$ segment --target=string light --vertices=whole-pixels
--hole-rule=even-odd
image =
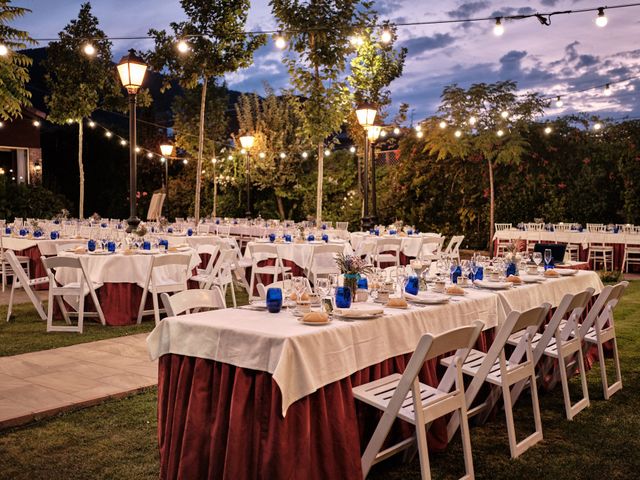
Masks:
[[[302,157],[303,159],[307,159],[308,158],[308,154],[305,150],[303,153],[302,151]]]
[[[380,133],[380,137],[384,138],[385,137],[387,136],[387,132],[385,130],[381,130]]]
[[[165,163],[166,161],[165,157],[160,157],[160,161],[161,163]]]
[[[266,155],[264,152],[260,152],[258,156],[259,156],[259,158],[263,159],[267,156]]]
[[[356,148],[355,146],[351,146],[349,150],[352,154],[356,152]]]
[[[0,128],[3,128],[4,126],[4,122],[0,122]]]
[[[391,42],[392,38],[392,35],[390,31],[386,29],[382,31],[380,39],[382,43],[386,43],[384,44]]]
[[[148,152],[147,154],[147,158],[151,159],[153,158],[153,154],[152,152]]]
[[[286,48],[287,44],[286,40],[283,35],[279,32],[276,36],[274,42],[277,49],[283,50]]]
[[[558,96],[556,101],[555,103],[556,107],[560,108],[561,107],[563,106],[563,102],[560,96]]]
[[[602,129],[602,124],[598,122],[593,125],[593,129],[596,131],[598,131]]]
[[[241,154],[245,154],[247,153],[246,149],[243,148],[240,150]]]
[[[462,136],[462,132],[460,130],[456,130],[454,134],[454,135],[456,138],[460,138]]]
[[[500,131],[499,129],[496,133],[498,137],[502,137],[504,135],[504,131],[500,129]]]
[[[126,146],[127,144],[126,140],[122,139],[121,138],[120,143],[122,146]]]
[[[544,129],[544,133],[547,135],[550,135],[548,134],[552,133],[552,128],[548,126]]]
[[[88,125],[90,128],[95,128],[96,124],[94,121],[90,121],[89,120]]]
[[[477,118],[475,116],[471,116],[468,121],[469,125],[474,126],[477,122]]]
[[[230,155],[227,157],[229,161],[233,160],[233,156],[231,155]]]
[[[180,40],[177,44],[177,48],[180,53],[184,54],[189,52],[190,50],[189,44],[184,40]]]
[[[418,131],[416,134],[417,138],[421,139],[422,137],[423,139],[424,133],[422,131]]]
[[[9,52],[9,51],[8,47],[4,44],[0,44],[0,56],[7,56]]]
[[[279,155],[279,156],[281,159],[285,159],[286,158],[286,154],[283,152],[282,151]]]
[[[137,146],[136,148],[135,146],[135,151],[136,153],[140,153],[141,149],[141,148]]]
[[[40,127],[41,123],[39,122],[41,121],[35,120],[31,123],[33,123],[33,126],[38,127]]]
[[[395,135],[399,135],[400,133],[400,129],[399,127],[395,127],[393,131],[393,132]]]
[[[185,165],[189,164],[188,163],[188,160],[187,159],[183,159],[183,162],[181,162]]]
[[[111,138],[113,134],[111,133],[113,132],[107,131],[106,130],[105,135],[107,138]]]
[[[328,157],[331,153],[332,152],[328,149],[325,149],[324,153],[325,157]]]
[[[507,111],[502,111],[501,113],[501,117],[504,119],[508,119],[509,115],[509,112]]]
[[[496,22],[493,31],[494,35],[498,36],[502,36],[504,33],[504,27],[502,24],[502,17],[498,17],[497,19],[496,17]]]
[[[611,96],[613,92],[610,86],[610,84],[606,84],[604,90],[604,95],[607,96]]]
[[[83,48],[83,52],[88,56],[93,56],[96,54],[96,50],[94,46],[90,43],[86,43]]]
[[[447,127],[447,123],[445,121],[441,121],[439,124],[439,128],[441,129],[445,129]]]
[[[602,7],[598,8],[598,13],[595,22],[597,26],[601,28],[606,26],[608,23],[608,19],[606,15],[605,14],[604,9],[605,8]]]
[[[354,35],[349,38],[349,40],[352,46],[357,47],[362,46],[364,42],[363,38],[358,35]]]
[[[420,124],[416,125],[415,128],[416,132],[421,132],[422,128]]]

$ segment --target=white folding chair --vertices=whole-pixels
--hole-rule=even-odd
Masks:
[[[419,253],[418,258],[423,261],[436,261],[440,259],[442,255],[442,249],[445,239],[445,238],[441,236],[439,237],[424,237],[421,248]]]
[[[599,314],[593,320],[593,326],[588,325],[586,319],[580,327],[580,332],[586,343],[597,346],[599,364],[604,397],[607,401],[615,392],[622,389],[622,380],[613,313],[629,283],[624,281],[612,286],[607,286],[605,289],[611,288],[607,300]],[[612,353],[615,372],[615,380],[613,384],[609,385],[606,369],[606,365],[604,353],[604,343],[611,342]]]
[[[153,256],[150,266],[148,270],[139,308],[137,323],[141,323],[143,316],[152,314],[153,313],[156,325],[159,323],[161,310],[158,303],[158,295],[162,293],[172,293],[182,291],[187,289],[187,282],[190,259],[189,255],[177,254],[168,254],[164,255]],[[153,310],[145,310],[147,296],[150,291],[152,295],[153,305]],[[166,272],[168,269],[173,271]]]
[[[375,255],[376,247],[376,240],[372,239],[364,238],[358,245],[355,251],[355,255],[363,259],[366,263],[371,264],[373,263],[373,256]]]
[[[0,235],[0,274],[2,282],[2,290],[4,293],[7,283],[7,277],[13,277],[15,282],[15,271],[9,263],[6,258],[6,254],[9,250],[4,248],[2,235]],[[21,270],[23,267],[26,271],[27,277],[30,277],[30,258],[26,256],[19,256],[15,255],[16,259],[21,266]]]
[[[452,236],[452,237],[443,255],[451,259],[457,259],[460,263],[460,258],[459,249],[463,240],[465,239],[464,235],[457,236]]]
[[[264,244],[252,243],[247,246],[252,262],[251,269],[251,275],[249,289],[249,300],[256,299],[254,292],[254,287],[257,279],[261,284],[262,275],[269,275],[273,276],[273,280],[277,281],[278,277],[282,277],[284,273],[292,269],[284,266],[276,244]],[[273,261],[275,265],[259,265],[265,261]]]
[[[339,274],[340,271],[336,263],[336,256],[339,254],[344,252],[344,246],[337,244],[327,244],[314,246],[309,262],[306,268],[307,276],[314,285],[315,285],[317,277],[324,277],[333,274]]]
[[[68,256],[44,257],[41,260],[47,272],[49,285],[47,324],[47,332],[74,332],[83,333],[83,327],[84,317],[98,317],[102,325],[106,325],[105,318],[96,294],[95,289],[98,285],[94,285],[87,273],[81,258]],[[59,269],[74,269],[76,281],[61,285],[56,281],[55,275]],[[67,326],[62,326],[53,325],[54,297],[59,307]],[[90,295],[97,312],[85,312],[84,307],[86,294]],[[76,326],[71,324],[70,313],[78,317]],[[69,313],[65,305],[65,299],[75,311]],[[70,303],[77,298],[77,305]]]
[[[640,265],[640,235],[636,233],[628,232],[624,234],[625,236],[625,240],[624,255],[621,270],[628,273],[629,269],[629,265]]]
[[[349,222],[336,222],[336,230],[344,230],[342,231],[348,230],[348,226]]]
[[[510,223],[495,223],[495,231],[499,231],[508,230],[512,229],[512,224]]]
[[[231,248],[220,252],[218,259],[209,275],[205,281],[200,283],[201,288],[208,289],[214,286],[216,286],[221,289],[224,297],[226,298],[227,289],[229,286],[231,290],[232,300],[234,309],[237,305],[234,286],[233,270],[236,254]]]
[[[4,252],[5,258],[12,270],[14,275],[7,312],[7,322],[10,321],[15,291],[21,288],[25,291],[28,297],[36,309],[40,317],[43,321],[47,321],[47,315],[40,299],[31,287],[38,285],[48,284],[48,277],[42,277],[30,279],[13,251],[8,250]]]
[[[400,264],[400,253],[402,242],[402,238],[377,238],[375,250],[373,257],[374,264],[378,267],[384,263],[392,263],[397,266]]]
[[[594,233],[592,232],[588,233],[589,242],[588,243],[588,254],[587,263],[591,264],[593,261],[593,268],[596,269],[599,262],[601,262],[605,271],[607,271],[607,265],[609,265],[612,271],[614,267],[614,251],[613,246],[605,244],[605,236],[607,234],[597,230],[605,228],[603,227],[593,227]]]
[[[196,275],[192,276],[191,279],[200,283],[206,282],[210,275],[214,267],[220,248],[218,245],[202,244],[197,246],[196,250],[198,254],[205,254],[209,255],[209,259],[204,269],[200,268],[196,268]]]
[[[544,356],[558,362],[558,369],[562,386],[566,415],[568,420],[572,420],[575,415],[590,405],[582,348],[582,339],[579,334],[579,326],[578,322],[586,308],[594,292],[594,288],[589,288],[577,294],[566,294],[556,309],[551,319],[545,326],[543,333],[535,333],[531,341],[533,352],[533,361],[536,366]],[[583,397],[572,406],[569,389],[568,376],[571,366],[577,361],[579,370]],[[526,382],[522,382],[512,388],[511,401],[515,404]],[[521,331],[509,337],[508,343],[517,347],[525,331]],[[540,370],[543,379],[553,363],[550,363]]]
[[[466,475],[461,478],[474,479],[473,463],[461,366],[482,330],[483,322],[475,321],[471,326],[461,327],[436,336],[426,334],[422,336],[403,374],[393,374],[363,385],[353,388],[353,397],[384,412],[361,458],[363,475],[365,479],[374,464],[410,447],[417,443],[420,461],[422,479],[431,479],[426,432],[427,427],[436,419],[453,412],[459,412],[461,419],[461,433]],[[418,376],[425,362],[454,350],[456,352],[439,385],[435,388],[420,382]],[[397,417],[416,426],[415,437],[409,438],[380,452],[384,442]]]
[[[293,280],[279,280],[268,285],[264,285],[259,282],[256,286],[260,300],[266,299],[266,293],[269,288],[281,288],[284,292],[285,290],[294,291]],[[310,283],[307,278],[303,277],[303,279],[305,286],[305,291],[310,293],[313,291]]]
[[[462,366],[463,373],[473,377],[466,391],[466,404],[470,416],[482,413],[485,418],[496,403],[501,391],[504,405],[511,457],[516,458],[543,438],[536,383],[535,366],[533,359],[531,340],[545,318],[550,308],[549,303],[523,312],[512,311],[497,333],[489,351],[486,353],[473,349]],[[518,443],[516,436],[510,389],[513,385],[526,380],[530,382],[535,431]],[[509,337],[522,330],[526,330],[507,361],[505,353],[505,346]],[[492,388],[487,399],[475,407],[471,407],[482,386],[486,382],[490,383]],[[448,424],[447,431],[450,440],[460,424],[460,417],[454,413]],[[444,359],[440,362],[448,368],[456,359],[452,356]]]
[[[176,293],[170,296],[166,293],[161,293],[161,299],[168,317],[178,316],[184,313],[190,314],[192,310],[199,310],[204,308],[213,310],[226,308],[222,293],[218,287],[214,287],[211,289],[191,289]]]

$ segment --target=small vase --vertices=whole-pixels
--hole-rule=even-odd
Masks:
[[[360,274],[357,273],[353,274],[343,274],[344,286],[349,288],[351,292],[352,296],[352,300],[354,300],[357,289],[357,283],[360,278]]]
[[[508,277],[514,275],[512,276],[516,276],[518,273],[517,267],[516,263],[512,262],[508,264],[506,270],[506,276]]]

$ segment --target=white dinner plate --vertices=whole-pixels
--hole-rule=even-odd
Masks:
[[[86,252],[90,255],[99,255],[97,256],[104,255],[111,255],[116,252],[112,252],[101,250],[97,250],[92,252]]]
[[[578,272],[578,270],[574,269],[570,269],[558,268],[554,270],[561,276],[572,276],[577,274]]]
[[[437,293],[423,293],[415,296],[407,294],[406,293],[405,298],[411,302],[416,303],[422,304],[431,305],[443,304],[449,302],[450,298],[446,295]]]
[[[160,250],[158,249],[153,249],[147,250],[141,249],[137,252],[140,254],[147,255],[156,255],[160,253]]]
[[[384,314],[384,310],[380,308],[356,309],[342,309],[336,308],[333,313],[335,316],[352,320],[366,320],[378,318]]]
[[[332,321],[330,318],[327,322],[308,322],[300,319],[299,322],[300,323],[305,325],[314,326],[325,326],[331,324],[331,320]]]
[[[544,278],[539,275],[531,275],[525,274],[527,275],[520,275],[520,279],[525,283],[539,283],[545,280]]]
[[[512,284],[509,282],[500,282],[481,280],[475,280],[474,283],[477,287],[493,290],[505,290],[511,288]]]

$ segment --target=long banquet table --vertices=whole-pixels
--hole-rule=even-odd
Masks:
[[[452,298],[448,304],[398,310],[386,309],[383,317],[374,320],[345,322],[335,321],[325,326],[308,326],[301,324],[288,311],[273,315],[236,308],[163,319],[146,341],[152,358],[159,358],[159,380],[158,405],[161,478],[213,478],[218,479],[275,478],[361,478],[360,455],[379,418],[369,407],[356,403],[351,392],[352,387],[392,373],[403,371],[420,336],[428,332],[436,334],[480,318],[486,325],[478,347],[486,349],[492,338],[492,329],[501,323],[511,310],[531,308],[545,301],[556,307],[565,293],[579,293],[590,286],[600,293],[603,285],[595,272],[583,271],[574,276],[547,280],[539,284],[521,286],[504,292],[470,289],[465,297]],[[428,433],[431,448],[443,448],[447,445],[444,421],[435,421]],[[433,384],[437,381],[437,361],[426,362],[420,376],[422,381]],[[409,435],[407,425],[398,423],[394,436]]]

